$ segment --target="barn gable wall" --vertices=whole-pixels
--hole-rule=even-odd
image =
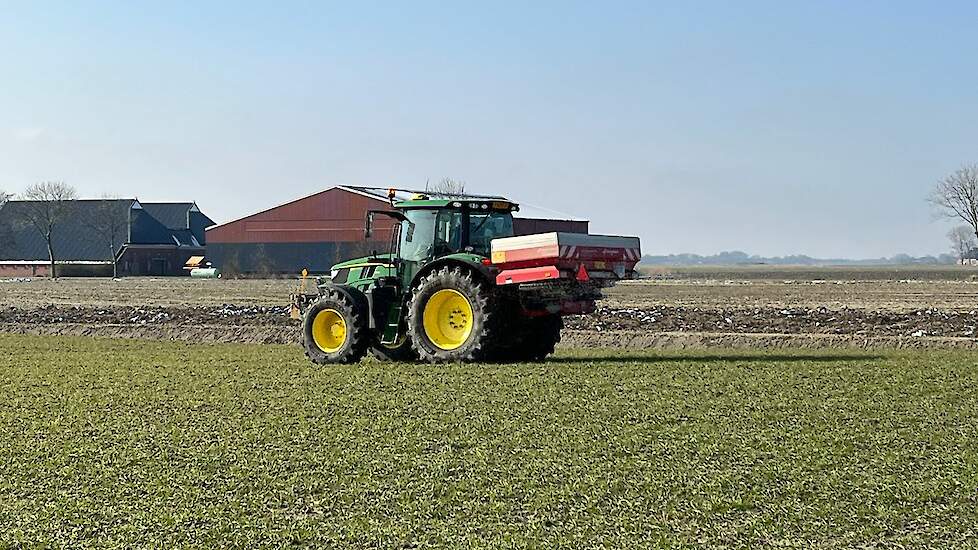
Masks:
[[[207,243],[295,243],[341,242],[350,243],[364,241],[364,216],[368,209],[390,209],[381,201],[338,188],[334,188],[207,230]],[[394,222],[386,217],[376,217],[375,238],[382,239],[389,237]]]

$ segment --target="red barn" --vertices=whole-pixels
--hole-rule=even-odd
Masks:
[[[313,273],[325,273],[335,263],[351,258],[389,250],[394,221],[384,216],[376,216],[372,240],[364,240],[364,220],[368,210],[391,209],[385,193],[359,188],[338,186],[234,221],[209,228],[206,233],[208,260],[227,274],[242,273],[298,273],[304,268]],[[551,231],[588,232],[588,221],[527,206],[514,214],[514,227],[517,235]]]

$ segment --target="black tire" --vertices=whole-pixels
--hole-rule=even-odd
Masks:
[[[387,362],[410,362],[418,360],[418,355],[412,345],[410,337],[404,336],[401,342],[392,346],[385,345],[379,342],[379,337],[374,339],[369,349],[369,354],[378,361]]]
[[[562,316],[557,315],[550,315],[529,319],[527,334],[531,337],[526,341],[525,352],[525,359],[532,361],[542,361],[555,352],[556,345],[561,341],[561,331],[564,325]]]
[[[335,291],[329,291],[308,307],[304,315],[302,328],[303,344],[306,355],[312,362],[320,365],[354,363],[359,361],[366,355],[369,342],[369,333],[366,312],[343,293]],[[315,324],[322,314],[325,323],[334,315],[343,321],[343,337],[339,338],[334,332],[323,333]],[[336,338],[335,346],[325,345],[325,340]],[[318,343],[315,334],[317,330],[320,338]],[[339,324],[334,322],[330,327]]]
[[[558,315],[546,315],[548,316],[530,318],[524,317],[510,326],[508,338],[503,339],[509,344],[499,351],[495,359],[501,362],[532,362],[541,361],[553,353],[561,338],[560,333],[563,327],[563,319]]]
[[[445,266],[424,276],[413,289],[408,305],[407,323],[411,342],[420,359],[430,362],[479,361],[491,359],[499,333],[494,315],[494,301],[491,287],[467,269]],[[429,303],[440,291],[453,291],[465,298],[471,310],[471,315],[461,314],[457,319],[460,324],[469,326],[467,335],[460,344],[450,349],[435,343],[426,331],[424,315]]]

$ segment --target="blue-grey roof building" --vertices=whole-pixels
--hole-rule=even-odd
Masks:
[[[201,212],[195,203],[143,203],[135,199],[70,200],[67,212],[54,227],[52,242],[59,275],[106,275],[112,273],[113,263],[120,275],[186,275],[183,267],[190,257],[204,255],[206,234],[205,229],[215,223]],[[47,245],[42,235],[30,222],[30,212],[40,205],[35,201],[10,201],[0,208],[0,276],[40,276],[49,274]]]

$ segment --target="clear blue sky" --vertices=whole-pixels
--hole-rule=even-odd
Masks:
[[[945,251],[948,222],[934,221],[924,200],[934,181],[966,162],[978,162],[978,4],[971,2],[745,2],[487,3],[426,3],[70,2],[5,2],[0,20],[0,188],[16,191],[37,180],[64,179],[87,197],[110,193],[150,200],[194,200],[217,221],[226,221],[337,184],[417,187],[447,175],[466,180],[471,191],[507,194],[522,201],[591,218],[593,231],[640,234],[646,253],[711,252],[736,248],[759,254],[875,257],[902,252],[921,254]]]

